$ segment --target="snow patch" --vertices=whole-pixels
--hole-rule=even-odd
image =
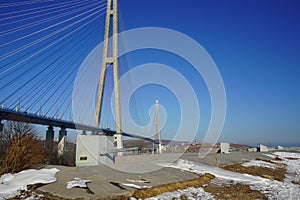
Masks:
[[[56,174],[59,170],[55,168],[51,169],[45,169],[37,170],[33,169],[25,170],[15,174],[5,174],[0,177],[0,200],[5,199],[11,198],[17,195],[19,190],[27,190],[27,186],[29,185],[40,184],[46,184],[54,182],[57,180],[55,177]]]
[[[274,154],[278,156],[278,157],[282,159],[281,163],[283,163],[287,165],[287,173],[285,177],[285,182],[289,182],[290,183],[293,181],[299,181],[300,179],[300,153],[281,152],[275,152]],[[286,158],[293,158],[297,160],[291,160]]]
[[[249,162],[243,163],[242,166],[247,167],[255,166],[260,167],[272,168],[273,169],[279,168],[279,166],[275,164],[259,160],[252,160]]]
[[[128,183],[122,183],[122,185],[129,187],[131,187],[137,189],[151,188],[153,186],[142,186],[134,184]]]
[[[275,158],[278,157],[272,154],[262,154],[271,158]]]
[[[137,183],[149,183],[151,182],[146,180],[140,179],[142,180],[137,180],[127,179],[128,182]]]
[[[72,181],[67,182],[67,187],[65,188],[70,189],[75,187],[86,188],[87,188],[87,183],[91,182],[91,180],[82,180],[79,178],[74,178],[74,180]]]
[[[300,159],[300,153],[285,152],[276,152],[273,154],[281,158],[296,158]]]
[[[205,173],[209,173],[224,181],[233,181],[237,183],[245,184],[249,185],[252,190],[257,190],[266,195],[267,198],[273,200],[299,199],[300,195],[300,185],[294,184],[293,185],[292,180],[299,180],[300,176],[300,160],[290,160],[284,158],[300,158],[300,153],[275,152],[271,157],[279,157],[284,160],[280,162],[287,164],[288,173],[284,182],[278,182],[280,181],[266,179],[261,177],[238,173],[225,170],[218,168],[212,167],[204,164],[192,162],[184,160],[178,160],[177,163],[169,164],[159,164],[162,166],[175,168],[181,170],[188,171],[202,175]],[[179,195],[178,191],[172,193],[168,193],[162,194],[166,196],[170,195]],[[204,190],[201,188],[197,188],[196,191],[202,192]],[[156,198],[150,200],[159,199],[168,199],[163,197],[161,198],[154,197]],[[251,164],[259,164],[253,162]],[[193,197],[191,199],[198,199]]]
[[[206,174],[204,173],[209,173],[217,177],[221,178],[235,181],[240,182],[242,181],[247,182],[252,182],[256,183],[265,181],[266,180],[259,177],[258,177],[246,174],[242,174],[235,172],[228,171],[223,169],[214,167],[200,163],[196,163],[189,161],[180,159],[176,162],[178,163],[168,164],[158,164],[166,167],[170,167],[178,169],[185,171],[188,171],[202,175]]]
[[[203,200],[214,200],[214,197],[209,193],[205,192],[203,188],[197,188],[191,187],[183,190],[179,190],[174,192],[169,192],[153,197],[144,199],[147,200],[164,200],[177,199],[181,199],[180,197],[183,195],[187,197],[187,199],[192,200],[200,199]]]

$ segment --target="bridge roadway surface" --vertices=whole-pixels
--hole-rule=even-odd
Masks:
[[[47,166],[47,168],[56,168],[60,170],[56,176],[58,181],[54,183],[40,187],[38,190],[60,197],[72,199],[76,198],[91,199],[113,199],[119,196],[133,193],[136,189],[129,187],[123,186],[122,183],[129,183],[127,179],[139,180],[141,178],[145,179],[152,182],[148,184],[144,183],[143,184],[135,183],[137,185],[149,185],[153,186],[197,178],[198,175],[188,172],[186,172],[171,168],[164,168],[151,172],[134,174],[136,173],[128,173],[119,171],[103,165],[92,167],[75,167],[53,166]],[[169,154],[159,156],[155,155],[141,156],[124,156],[124,159],[117,160],[118,166],[121,167],[127,167],[131,164],[132,170],[142,168],[147,169],[156,168],[158,163],[166,163],[171,162],[175,155]],[[230,154],[221,154],[220,165],[228,165],[247,161],[257,158],[268,158],[264,154],[257,152],[253,153],[247,152],[234,152]],[[215,155],[217,154],[211,153],[202,159],[198,158],[198,154],[190,154],[181,155],[181,159],[198,162],[214,166],[215,162]],[[87,180],[91,180],[91,183],[87,183],[89,188],[94,194],[89,194],[86,189],[78,188],[66,189],[66,182],[73,180],[76,177]],[[146,157],[149,162],[144,162]]]

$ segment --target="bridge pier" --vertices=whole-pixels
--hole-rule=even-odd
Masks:
[[[0,141],[2,138],[3,131],[4,125],[4,123],[3,125],[0,119]]]
[[[67,133],[66,129],[62,127],[59,131],[59,138],[57,150],[58,157],[59,161],[59,164],[66,164],[65,160],[66,154],[67,135]]]
[[[50,125],[47,130],[46,133],[45,150],[47,158],[48,160],[49,158],[49,162],[53,162],[53,149],[54,133],[53,126]]]
[[[59,131],[59,142],[61,142],[61,141],[65,135],[66,136],[67,136],[67,132],[65,128],[61,128]]]
[[[46,142],[48,143],[53,142],[54,138],[54,131],[52,126],[49,126],[47,131],[46,132]]]

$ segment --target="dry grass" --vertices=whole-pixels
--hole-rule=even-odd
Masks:
[[[270,168],[253,166],[249,167],[245,167],[240,164],[233,164],[235,165],[231,165],[222,167],[223,169],[231,171],[240,173],[244,173],[265,178],[273,180],[283,181],[285,177],[286,171],[287,171],[286,168],[278,168],[274,169]]]
[[[297,184],[300,185],[300,180],[298,181],[292,181],[293,184]]]
[[[167,192],[171,192],[188,188],[189,187],[196,187],[196,188],[208,183],[213,179],[216,177],[210,174],[206,174],[196,179],[195,179],[184,181],[173,183],[156,186],[151,188],[141,189],[134,192],[132,196],[136,198],[140,198],[142,199],[151,197],[159,195]]]
[[[274,157],[276,158],[272,158],[271,160],[276,161],[282,161],[282,159],[278,157]]]
[[[288,157],[284,157],[285,159],[292,160],[298,160],[298,158]]]
[[[238,184],[227,186],[220,186],[213,184],[209,184],[208,186],[204,187],[204,190],[209,193],[210,193],[217,199],[236,200],[246,200],[263,199],[261,200],[268,199],[263,194],[258,191],[254,190],[251,190],[250,186],[246,185]]]

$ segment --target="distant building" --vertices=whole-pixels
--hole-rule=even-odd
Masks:
[[[283,150],[285,148],[282,146],[278,145],[278,150]]]
[[[247,151],[250,152],[257,152],[257,148],[255,147],[251,148],[248,148]]]
[[[229,143],[220,143],[221,153],[229,153],[230,145]]]
[[[267,146],[260,144],[260,152],[268,152],[269,150],[269,148]]]

